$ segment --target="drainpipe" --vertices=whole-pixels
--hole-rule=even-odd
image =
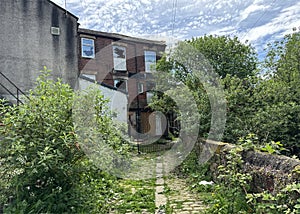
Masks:
[[[136,125],[137,137],[139,140],[141,131],[140,120],[140,116],[141,116],[139,100],[138,87],[139,77],[138,70],[138,66],[137,51],[137,47],[136,43],[134,43],[135,51],[135,76],[136,82],[137,98],[137,103],[136,120]],[[138,140],[137,144],[138,154],[140,154],[140,143]]]
[[[137,127],[138,136],[140,132],[141,134],[140,118],[140,113],[141,115],[140,110],[139,99],[139,95],[137,95],[137,113],[136,115]],[[138,67],[137,62],[138,64],[137,55],[137,49],[136,44],[134,44],[135,46],[135,65],[136,81],[136,89],[138,93],[138,86],[139,80]]]

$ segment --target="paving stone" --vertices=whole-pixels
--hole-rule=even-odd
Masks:
[[[188,202],[184,202],[183,205],[191,205],[191,206],[196,202],[192,202],[190,201]]]
[[[192,207],[203,207],[203,204],[201,203],[195,203],[190,205]]]
[[[158,168],[162,169],[163,167],[163,163],[160,162],[156,164],[156,168]]]
[[[172,214],[182,214],[201,213],[199,212],[207,207],[199,199],[196,194],[191,193],[185,180],[177,177],[167,177],[167,179],[163,179],[164,166],[163,168],[162,160],[157,160],[156,167],[156,179],[155,200],[155,204],[157,208],[166,205],[167,201],[170,203],[170,206],[173,210]],[[164,194],[164,185],[167,185],[171,190],[167,198]],[[160,213],[157,209],[156,212],[158,214],[164,214],[163,209]]]
[[[168,200],[170,204],[170,207],[174,208],[173,209],[173,214],[177,213],[181,214],[188,213],[199,213],[207,207],[202,203],[202,202],[197,196],[197,194],[191,193],[184,179],[183,179],[175,177],[173,178],[166,178],[165,183],[171,191],[171,195],[168,196]],[[172,193],[173,190],[173,195]]]
[[[175,213],[182,214],[190,214],[190,212],[188,211],[181,211],[181,210]]]
[[[156,186],[156,193],[160,194],[164,192],[164,186]]]
[[[165,195],[164,194],[164,188],[163,169],[163,165],[161,162],[157,162],[156,165],[156,176],[157,180],[156,181],[156,185],[157,185],[155,189],[155,206],[158,208],[167,204],[167,199]],[[159,214],[163,214],[165,213],[164,210],[156,210],[156,213]]]
[[[203,206],[201,207],[193,207],[193,210],[198,210],[196,211],[204,210],[206,208]]]
[[[156,174],[163,174],[163,169],[156,169]]]
[[[162,178],[158,178],[156,181],[156,185],[163,185],[164,183],[164,179]]]
[[[163,178],[163,174],[156,174],[156,178],[158,179],[159,178]]]
[[[167,199],[165,195],[161,194],[156,194],[155,197],[155,206],[158,207],[163,206],[167,203]]]

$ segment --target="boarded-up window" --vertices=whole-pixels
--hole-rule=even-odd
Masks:
[[[114,66],[114,70],[121,71],[125,71],[127,70],[126,65],[126,49],[125,47],[117,46],[113,46],[113,54]]]

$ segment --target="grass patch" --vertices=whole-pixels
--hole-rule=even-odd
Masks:
[[[114,200],[111,205],[111,211],[114,211],[116,213],[125,213],[129,211],[134,212],[139,212],[146,211],[150,213],[155,213],[155,179],[141,180],[123,180],[119,179],[119,189],[116,195]]]

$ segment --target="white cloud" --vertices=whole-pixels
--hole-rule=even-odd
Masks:
[[[291,33],[293,27],[297,27],[300,26],[300,1],[299,3],[287,8],[282,9],[278,15],[266,24],[250,29],[246,36],[249,40],[255,42],[260,39],[264,38],[264,37],[269,35],[273,35],[273,37],[278,39],[279,38],[283,37],[286,33]]]
[[[243,20],[247,19],[250,14],[255,12],[262,11],[262,12],[269,8],[271,6],[269,5],[262,5],[254,3],[253,3],[242,12],[240,17],[240,21],[244,21]]]
[[[261,46],[266,43],[265,39],[270,37],[275,38],[281,37],[285,34],[291,32],[292,27],[296,27],[300,26],[300,2],[297,0],[284,0],[286,1],[275,0],[177,0],[177,10],[173,7],[175,0],[71,0],[67,0],[67,9],[76,15],[80,18],[81,27],[110,32],[115,32],[135,36],[151,35],[153,37],[173,37],[180,39],[195,37],[207,34],[223,34],[237,35],[243,40],[247,39],[254,43],[255,46]],[[64,0],[52,0],[64,8]],[[174,23],[174,16],[176,10],[176,15]]]

